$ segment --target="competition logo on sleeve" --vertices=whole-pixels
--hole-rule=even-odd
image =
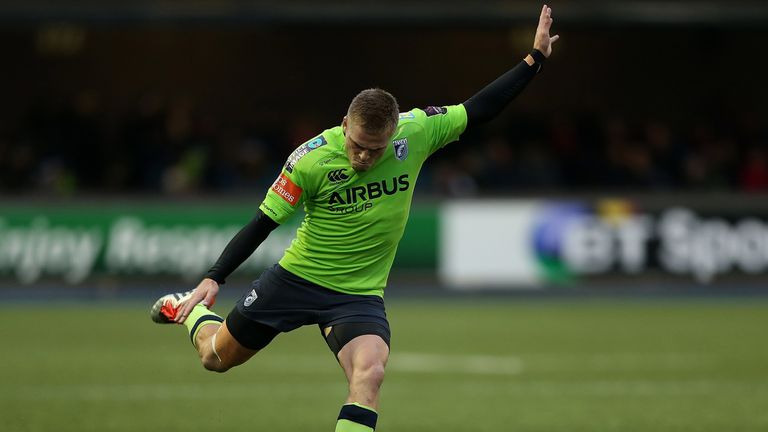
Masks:
[[[303,189],[294,183],[283,172],[275,181],[271,189],[293,207],[298,202],[303,190]]]
[[[428,107],[423,109],[427,116],[428,117],[436,115],[442,115],[447,114],[448,111],[447,108],[443,107],[430,106]]]
[[[399,161],[403,161],[407,158],[408,154],[408,138],[398,139],[393,141],[393,145],[394,151],[396,157]]]
[[[411,112],[402,112],[404,113],[399,113],[399,119],[402,120],[415,119],[415,114]]]
[[[327,144],[326,139],[321,135],[312,140],[305,143],[298,147],[294,151],[289,157],[284,168],[290,173],[292,173],[295,166],[298,161],[304,156],[311,151],[324,145]]]

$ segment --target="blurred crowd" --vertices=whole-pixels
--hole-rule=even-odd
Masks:
[[[80,193],[161,193],[170,195],[204,193],[261,193],[270,185],[292,148],[334,124],[319,117],[286,115],[290,122],[267,124],[218,118],[186,98],[165,99],[147,94],[124,110],[106,109],[99,94],[85,92],[71,98],[45,99],[31,106],[20,121],[5,126],[0,136],[0,194],[38,193],[64,195]],[[768,191],[768,131],[759,116],[746,113],[732,113],[732,118],[679,121],[657,118],[625,118],[619,115],[589,114],[530,114],[510,109],[490,124],[467,133],[462,140],[438,152],[423,170],[417,189],[421,193],[460,196],[526,191],[567,191],[620,190],[637,191],[688,190]]]

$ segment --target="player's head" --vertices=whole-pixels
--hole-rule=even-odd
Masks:
[[[357,171],[364,171],[372,167],[384,153],[397,126],[399,115],[399,109],[396,99],[389,93],[381,89],[375,88],[365,90],[359,93],[352,101],[342,124],[345,136],[345,149],[353,169]]]

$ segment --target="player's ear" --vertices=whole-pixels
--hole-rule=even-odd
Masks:
[[[346,131],[348,124],[348,119],[346,115],[343,118],[342,124],[343,132],[346,133]]]

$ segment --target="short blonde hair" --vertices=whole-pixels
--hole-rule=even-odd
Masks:
[[[378,88],[373,88],[364,90],[354,97],[348,109],[347,116],[356,120],[368,133],[377,134],[392,131],[397,127],[399,116],[399,106],[394,96],[385,90]]]

